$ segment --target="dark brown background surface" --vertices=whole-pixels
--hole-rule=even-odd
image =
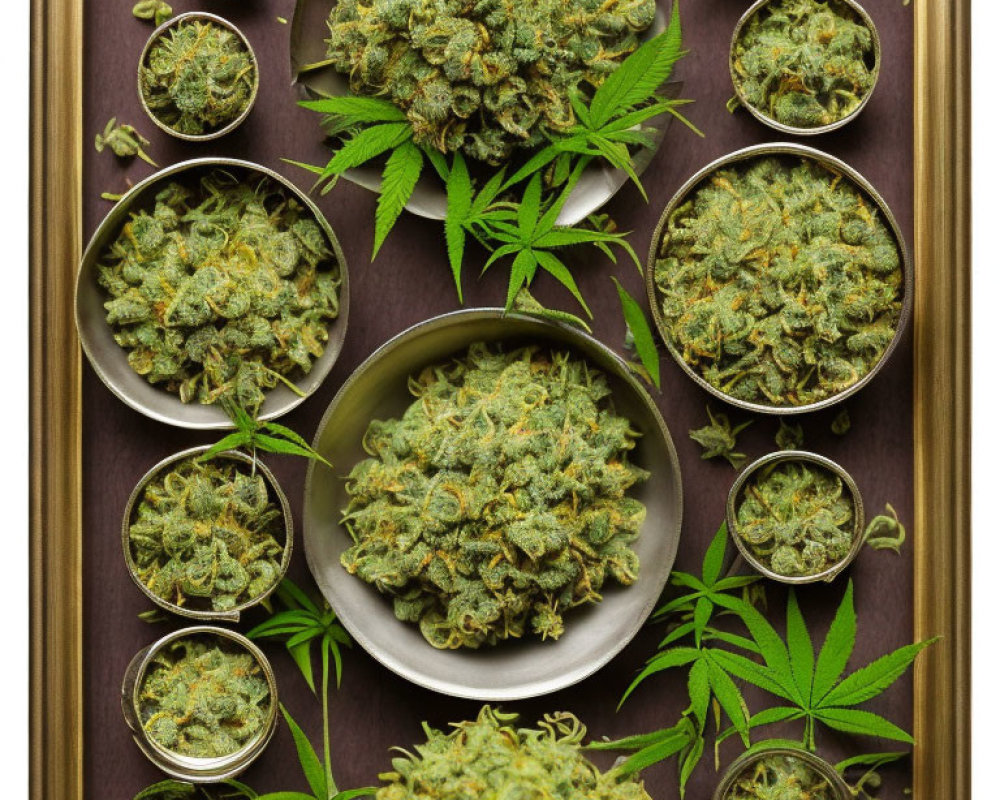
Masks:
[[[130,490],[151,464],[180,449],[214,440],[212,435],[169,428],[133,412],[111,395],[87,367],[84,377],[85,719],[86,797],[125,800],[160,776],[133,744],[120,712],[119,687],[127,663],[137,650],[180,623],[147,626],[135,616],[149,606],[127,576],[120,548],[120,517]],[[151,28],[131,17],[132,0],[89,0],[86,6],[86,61],[84,221],[88,237],[110,206],[98,194],[121,191],[153,170],[138,160],[128,165],[92,150],[89,138],[114,114],[151,138],[150,153],[162,166],[190,157],[221,155],[246,158],[277,169],[307,189],[309,176],[281,162],[281,156],[319,164],[327,158],[313,115],[296,107],[288,73],[288,29],[276,17],[292,17],[293,0],[175,0],[174,11],[205,10],[225,15],[241,27],[255,47],[262,69],[260,97],[248,121],[235,133],[215,143],[191,146],[162,135],[140,110],[135,87],[136,61]],[[350,322],[343,354],[321,390],[284,421],[310,438],[325,407],[350,372],[383,341],[412,324],[457,307],[439,224],[404,215],[375,262],[370,263],[374,195],[345,182],[318,202],[341,239],[351,276]],[[732,29],[747,4],[739,0],[688,0],[681,6],[689,55],[675,73],[695,102],[688,115],[708,136],[700,140],[675,124],[643,180],[650,194],[649,206],[628,186],[607,207],[643,258],[664,203],[687,177],[710,160],[744,145],[781,138],[743,112],[731,116],[723,105],[732,93],[726,58]],[[388,748],[421,740],[421,719],[438,726],[475,715],[479,704],[440,696],[407,684],[356,648],[346,658],[344,685],[333,701],[334,773],[341,788],[372,784],[389,763]],[[857,479],[870,517],[891,501],[906,523],[912,519],[911,337],[909,331],[891,361],[872,384],[846,403],[854,423],[850,435],[841,440],[828,432],[835,410],[804,417],[807,446],[840,461]],[[862,116],[844,130],[806,142],[841,157],[869,178],[886,198],[909,242],[912,228],[912,15],[898,0],[869,0],[867,5],[883,37],[883,71],[874,98]],[[551,709],[571,709],[583,718],[593,735],[615,737],[672,725],[685,704],[685,676],[681,670],[656,676],[617,714],[616,702],[662,633],[648,627],[608,666],[582,684],[549,697],[510,705],[529,724]],[[723,514],[725,497],[735,473],[725,462],[704,462],[686,431],[704,424],[707,396],[669,359],[663,361],[663,391],[657,398],[680,454],[685,493],[685,518],[677,566],[693,572]],[[911,640],[913,583],[910,549],[901,556],[866,549],[852,569],[860,620],[853,668]],[[596,313],[595,335],[619,348],[624,329],[609,273],[613,271],[638,298],[644,292],[636,270],[581,251],[571,256],[583,293]],[[305,788],[287,729],[282,725],[266,754],[243,777],[259,791]],[[277,670],[282,699],[315,741],[320,741],[320,710],[282,646],[265,645]],[[815,636],[821,638],[847,582],[843,577],[834,584],[799,592]],[[506,284],[502,268],[478,283],[472,252],[466,279],[467,306],[502,304]],[[910,677],[867,706],[908,729],[912,721]],[[821,734],[820,752],[832,760],[854,753],[898,749],[896,744]],[[290,498],[298,524],[305,465],[297,459],[270,458],[271,465]],[[751,458],[772,450],[777,421],[760,417],[740,439]],[[646,772],[647,787],[656,800],[676,797],[676,770],[672,761]],[[707,756],[689,786],[689,798],[709,798],[717,778]],[[575,310],[561,288],[544,275],[533,288],[542,301]],[[887,770],[881,797],[900,798],[909,780],[906,764]],[[300,539],[291,573],[301,584],[309,581]],[[771,591],[771,618],[783,620],[784,592]],[[760,710],[768,698],[747,690],[750,710]],[[739,752],[732,740],[722,749],[723,766]],[[788,731],[763,730],[758,737],[800,732],[795,725]]]

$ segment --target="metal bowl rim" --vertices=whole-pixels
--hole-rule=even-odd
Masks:
[[[290,180],[274,170],[251,161],[222,157],[201,157],[183,161],[161,169],[131,187],[108,212],[96,228],[81,257],[77,275],[74,300],[74,315],[81,346],[94,371],[104,385],[126,405],[150,418],[163,423],[193,430],[217,430],[233,428],[233,423],[220,410],[220,419],[216,422],[192,422],[186,418],[185,411],[190,405],[181,402],[175,395],[155,386],[161,394],[176,400],[177,413],[169,414],[154,410],[114,385],[106,374],[99,356],[91,351],[87,337],[83,335],[80,310],[80,286],[88,265],[92,262],[96,265],[102,254],[96,250],[109,234],[112,219],[116,219],[119,212],[125,219],[132,210],[129,206],[140,194],[158,182],[174,176],[200,169],[223,168],[233,167],[262,175],[278,182],[294,195],[309,211],[326,236],[341,275],[338,316],[329,322],[328,333],[339,325],[344,331],[338,342],[327,341],[326,348],[337,347],[328,366],[317,373],[315,366],[308,376],[320,376],[315,388],[303,396],[294,395],[281,406],[258,417],[263,421],[276,419],[293,410],[308,398],[319,386],[332,369],[341,354],[348,324],[350,300],[348,265],[338,238],[329,221],[313,200]],[[116,226],[124,223],[116,221]]]
[[[800,136],[814,136],[834,131],[846,125],[860,115],[875,92],[881,72],[882,52],[880,35],[874,22],[866,10],[855,0],[839,0],[858,15],[863,25],[872,33],[874,64],[872,86],[851,113],[831,123],[815,127],[798,127],[779,122],[754,106],[747,98],[735,69],[735,51],[744,28],[759,11],[777,0],[756,0],[741,17],[736,26],[730,43],[729,62],[729,69],[735,93],[742,106],[759,121],[771,128],[785,134]]]
[[[766,757],[777,755],[783,755],[799,759],[805,762],[827,781],[838,795],[837,800],[851,800],[852,795],[845,781],[831,764],[816,754],[802,748],[787,746],[774,746],[760,749],[754,752],[744,753],[729,764],[712,795],[712,800],[726,800],[725,795],[739,775],[750,765]]]
[[[341,401],[365,372],[381,359],[385,353],[426,332],[471,321],[517,318],[566,333],[575,342],[568,344],[585,356],[584,347],[592,347],[611,358],[616,369],[615,376],[625,382],[651,413],[668,454],[671,469],[676,478],[672,501],[677,508],[677,522],[674,533],[679,541],[682,532],[683,510],[682,478],[679,459],[670,432],[654,401],[620,356],[595,337],[567,324],[520,313],[505,313],[504,309],[496,307],[479,307],[448,312],[417,323],[396,334],[379,347],[355,369],[334,397],[322,417],[312,444],[314,448],[318,447],[322,433],[330,423]],[[625,629],[617,646],[604,653],[586,668],[527,690],[517,688],[479,692],[442,680],[437,680],[419,671],[385,657],[353,620],[342,617],[330,601],[340,621],[362,648],[381,664],[405,679],[423,688],[457,698],[495,702],[520,700],[540,696],[572,686],[592,676],[610,662],[637,634],[653,610],[654,602]],[[307,468],[304,493],[305,504],[311,494],[316,464],[311,460]],[[661,594],[669,579],[672,565],[655,578]],[[309,545],[310,537],[305,532],[304,539],[307,562],[311,573],[316,574]],[[303,513],[303,527],[306,532],[310,525],[309,514]],[[654,535],[648,529],[643,535]]]
[[[175,138],[191,142],[203,142],[217,139],[233,131],[243,123],[249,115],[257,99],[260,83],[260,67],[254,49],[245,35],[234,23],[216,14],[200,11],[189,11],[170,18],[155,29],[147,40],[141,52],[137,69],[137,86],[140,104],[147,115],[157,127]],[[249,55],[254,68],[254,79],[250,97],[243,111],[234,119],[222,128],[202,134],[187,134],[177,131],[158,118],[149,107],[142,89],[142,71],[151,47],[165,32],[179,23],[196,19],[207,20],[234,32],[242,42]]]
[[[255,464],[281,508],[285,537],[278,574],[275,581],[266,591],[235,606],[227,611],[202,610],[186,608],[170,602],[153,593],[142,581],[137,574],[138,569],[132,554],[129,535],[133,515],[137,502],[148,484],[169,468],[180,462],[208,451],[212,445],[205,445],[189,448],[164,458],[151,468],[138,480],[127,501],[122,521],[122,546],[127,569],[132,580],[144,595],[158,606],[170,612],[187,618],[209,622],[238,622],[242,612],[261,603],[271,595],[286,575],[291,562],[294,545],[294,524],[290,506],[286,495],[271,470],[259,458],[255,459],[240,450],[226,450],[216,454],[213,458],[234,460],[246,465]]]
[[[890,208],[882,196],[862,174],[840,159],[810,146],[788,142],[776,142],[748,146],[719,157],[697,171],[681,186],[665,206],[654,232],[646,264],[646,282],[647,296],[656,329],[675,362],[701,387],[715,397],[735,407],[751,412],[781,416],[808,413],[836,405],[866,386],[884,366],[897,347],[909,323],[913,304],[913,266],[902,232]],[[797,406],[778,406],[739,400],[713,386],[686,363],[667,334],[659,304],[654,272],[664,231],[672,214],[705,179],[721,168],[767,156],[791,156],[814,162],[842,173],[855,183],[859,191],[875,204],[895,240],[900,257],[903,282],[900,314],[892,339],[875,365],[857,381],[841,391],[821,400]]]
[[[166,634],[137,652],[125,675],[122,690],[123,697],[127,697],[138,725],[138,731],[126,720],[134,735],[140,739],[140,749],[161,769],[173,776],[197,783],[224,780],[242,772],[262,754],[276,729],[279,705],[277,681],[272,665],[261,649],[248,638],[236,631],[213,625],[196,625],[181,628]],[[198,758],[178,754],[160,745],[147,734],[141,723],[139,695],[143,679],[151,659],[169,643],[188,636],[214,636],[227,639],[249,652],[261,667],[268,685],[270,699],[266,720],[259,733],[248,743],[232,754],[218,757]],[[210,772],[199,770],[197,766],[212,767]]]
[[[863,529],[865,520],[862,494],[856,482],[847,470],[830,458],[811,451],[801,450],[783,450],[767,454],[747,465],[736,478],[727,496],[726,509],[726,521],[731,538],[744,559],[759,572],[766,577],[785,584],[798,585],[820,582],[830,582],[853,562],[858,555],[864,543]],[[738,534],[736,520],[736,506],[740,493],[751,476],[762,468],[787,461],[807,462],[818,465],[836,474],[850,491],[853,507],[853,520],[852,543],[849,551],[842,559],[815,575],[787,576],[770,569],[752,554]]]

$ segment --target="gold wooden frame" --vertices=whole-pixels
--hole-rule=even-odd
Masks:
[[[970,0],[915,0],[915,262],[916,268],[915,343],[915,636],[920,639],[940,634],[948,645],[929,650],[915,668],[914,727],[914,800],[970,800],[970,271]],[[31,644],[30,773],[32,800],[83,800],[82,580],[80,350],[73,321],[73,283],[81,248],[83,0],[32,0],[30,309],[31,317]]]

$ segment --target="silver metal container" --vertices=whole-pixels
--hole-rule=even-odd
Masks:
[[[221,137],[238,128],[249,115],[255,103],[259,91],[260,69],[255,53],[249,41],[239,28],[227,20],[219,16],[205,12],[188,12],[176,16],[168,20],[154,30],[147,41],[140,56],[137,73],[137,87],[140,104],[154,124],[169,135],[186,141],[197,142],[210,141]],[[249,55],[254,68],[254,78],[250,96],[244,109],[239,116],[221,128],[201,134],[188,134],[177,131],[160,119],[149,107],[142,89],[142,72],[150,49],[161,36],[170,29],[184,23],[194,21],[210,22],[233,32],[240,39]]]
[[[134,211],[152,208],[156,193],[170,180],[195,180],[206,172],[219,168],[257,180],[266,176],[278,183],[308,209],[325,234],[341,274],[340,313],[328,328],[329,336],[322,356],[314,361],[311,371],[294,381],[301,395],[280,384],[268,392],[259,414],[261,420],[274,419],[294,409],[319,387],[332,368],[341,350],[346,333],[349,307],[349,286],[347,265],[341,247],[329,223],[311,199],[287,179],[274,171],[251,162],[224,158],[203,158],[183,162],[161,170],[133,187],[109,212],[97,229],[83,256],[77,279],[75,304],[76,322],[83,350],[97,375],[110,390],[130,407],[157,421],[191,429],[222,429],[234,427],[232,422],[220,406],[181,402],[178,396],[150,383],[129,366],[126,350],[115,342],[111,328],[106,321],[104,305],[106,294],[97,281],[98,270],[104,255]]]
[[[331,66],[304,73],[302,67],[320,62],[327,58],[326,39],[330,33],[324,21],[336,2],[329,0],[297,0],[290,28],[291,75],[294,81],[300,84],[306,97],[313,99],[325,96],[342,96],[350,93],[348,80]],[[629,180],[629,175],[603,162],[593,164],[584,171],[559,215],[557,225],[576,225],[607,203]],[[405,208],[415,215],[434,220],[444,220],[447,212],[447,198],[443,183],[427,169]],[[344,172],[345,178],[374,192],[381,191],[381,166],[364,165]],[[658,149],[673,119],[672,115],[664,114],[644,124],[651,131]],[[656,153],[656,149],[640,148],[635,152],[633,164],[636,173],[641,175],[651,162]],[[668,25],[664,8],[659,7],[652,25],[641,39],[646,41],[663,32]],[[673,96],[679,93],[679,84],[669,84],[667,93]]]
[[[863,531],[865,518],[862,496],[856,482],[844,468],[830,459],[812,452],[797,450],[775,452],[764,456],[750,464],[740,473],[729,492],[726,507],[726,521],[731,538],[744,559],[759,572],[770,579],[788,584],[805,584],[819,582],[831,582],[856,558],[864,543]],[[748,480],[761,470],[789,461],[810,463],[826,469],[838,476],[850,494],[853,510],[852,547],[844,558],[817,574],[804,576],[786,576],[772,570],[757,559],[749,549],[737,531],[737,505]]]
[[[279,704],[276,679],[269,661],[260,649],[244,636],[227,629],[209,626],[194,626],[180,629],[165,636],[137,653],[128,666],[122,684],[122,711],[136,743],[150,761],[171,777],[194,783],[215,783],[230,779],[241,773],[264,751],[276,728]],[[224,640],[233,647],[246,650],[256,659],[268,684],[270,695],[270,702],[265,723],[260,733],[239,750],[227,756],[211,758],[199,758],[178,754],[164,748],[147,735],[142,724],[140,694],[145,673],[153,657],[172,642],[191,636],[207,636]]]
[[[735,28],[731,42],[729,60],[729,68],[735,93],[741,104],[745,108],[758,120],[773,129],[789,135],[808,136],[824,134],[840,128],[852,121],[864,110],[876,88],[881,68],[882,52],[880,36],[874,22],[861,5],[854,0],[835,0],[850,8],[856,14],[863,25],[869,29],[872,35],[873,80],[872,87],[853,111],[840,119],[826,125],[813,127],[798,127],[781,123],[750,103],[743,90],[735,64],[735,51],[746,24],[759,12],[776,0],[757,0],[743,15]]]
[[[210,446],[199,446],[177,453],[162,460],[148,471],[135,486],[127,502],[122,525],[122,544],[124,556],[129,573],[137,587],[157,606],[177,615],[204,622],[220,622],[237,623],[242,612],[264,601],[276,588],[287,572],[293,552],[294,528],[292,513],[286,496],[272,473],[263,463],[240,451],[229,450],[217,455],[215,459],[230,460],[247,465],[248,469],[255,469],[261,473],[267,485],[271,499],[281,507],[284,531],[283,552],[277,577],[271,587],[262,594],[249,599],[227,611],[194,608],[178,605],[158,596],[147,587],[138,574],[138,567],[133,558],[129,533],[136,509],[148,484],[184,460],[198,456],[210,449]]]
[[[740,776],[747,770],[763,759],[776,756],[783,756],[803,761],[820,777],[826,780],[830,787],[834,800],[852,800],[853,796],[846,782],[828,762],[812,753],[803,749],[792,747],[776,747],[762,749],[745,754],[730,764],[712,795],[712,800],[728,800],[727,794]]]
[[[570,326],[488,308],[460,311],[436,317],[410,328],[383,345],[358,368],[335,397],[319,426],[313,447],[338,467],[335,471],[308,467],[303,516],[305,555],[319,587],[353,638],[384,666],[420,686],[452,696],[491,701],[507,701],[546,694],[582,681],[610,661],[634,636],[655,607],[672,568],[680,535],[682,500],[680,467],[671,437],[655,403],[618,356],[595,339]],[[629,459],[652,473],[628,493],[646,505],[647,516],[634,547],[641,561],[637,583],[629,587],[607,584],[601,602],[568,612],[565,633],[555,642],[530,637],[473,650],[437,650],[426,641],[416,625],[396,620],[390,599],[341,567],[340,556],[354,541],[339,521],[348,500],[343,475],[366,456],[361,441],[371,419],[398,418],[414,399],[407,389],[408,378],[425,366],[442,362],[480,341],[570,349],[606,373],[617,413],[627,416],[642,434]]]
[[[795,143],[767,143],[743,148],[713,161],[689,178],[666,205],[654,232],[646,266],[646,280],[647,296],[655,325],[663,342],[676,363],[702,388],[722,401],[750,412],[780,415],[802,414],[833,406],[866,386],[882,368],[896,349],[911,316],[913,304],[913,268],[902,233],[888,205],[871,183],[846,163],[820,150]],[[896,241],[902,264],[902,307],[894,336],[879,360],[867,374],[845,389],[818,402],[795,406],[778,406],[745,401],[730,396],[710,384],[687,363],[671,341],[662,315],[654,272],[664,233],[671,216],[710,175],[722,168],[768,156],[789,156],[816,162],[847,177],[877,208]]]

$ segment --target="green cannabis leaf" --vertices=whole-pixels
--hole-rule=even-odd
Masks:
[[[579,327],[589,333],[593,331],[585,321],[573,314],[559,310],[547,308],[534,298],[526,287],[523,287],[516,297],[512,309],[518,313],[550,320]]]
[[[841,679],[855,645],[857,621],[853,600],[853,584],[849,582],[847,590],[817,656],[794,591],[789,592],[786,617],[787,644],[758,610],[736,601],[723,600],[723,605],[738,614],[748,629],[764,662],[760,663],[738,653],[722,652],[718,654],[719,663],[730,674],[765,690],[788,703],[761,711],[750,719],[751,727],[801,719],[806,722],[802,745],[815,751],[815,733],[818,723],[845,733],[883,738],[913,744],[912,736],[891,722],[872,712],[854,707],[879,695],[904,674],[919,653],[937,639],[932,639],[902,647]],[[720,736],[720,741],[735,731],[731,729]]]
[[[636,353],[649,379],[657,389],[661,388],[661,383],[659,357],[656,342],[642,307],[624,288],[616,278],[612,277],[617,290],[627,328]]]
[[[342,672],[341,646],[350,647],[351,641],[347,633],[337,622],[336,614],[325,604],[319,605],[290,580],[285,578],[274,593],[287,610],[274,613],[268,620],[253,628],[247,635],[249,639],[278,638],[284,640],[287,649],[314,694],[316,690],[313,666],[313,643],[318,644],[321,668],[320,701],[323,709],[324,757],[322,764],[305,735],[283,706],[282,711],[295,742],[301,766],[316,800],[329,800],[339,796],[332,774],[329,717],[329,692],[330,662],[332,657],[337,687],[341,684]],[[292,800],[311,796],[294,793],[276,793],[261,796],[259,800]],[[363,793],[372,793],[365,790],[354,790]]]
[[[272,422],[263,422],[255,418],[244,408],[229,398],[222,398],[222,406],[233,422],[237,430],[221,439],[201,456],[200,460],[209,460],[223,451],[244,448],[255,455],[257,450],[278,454],[297,455],[321,462],[327,466],[333,466],[325,458],[312,448],[304,438],[288,427]]]
[[[706,405],[706,410],[709,420],[709,424],[701,428],[689,430],[689,437],[704,449],[700,457],[704,460],[719,457],[726,459],[734,469],[740,469],[748,457],[744,453],[736,452],[738,434],[752,424],[752,419],[732,427],[727,415],[723,412],[713,413],[710,407]]]

